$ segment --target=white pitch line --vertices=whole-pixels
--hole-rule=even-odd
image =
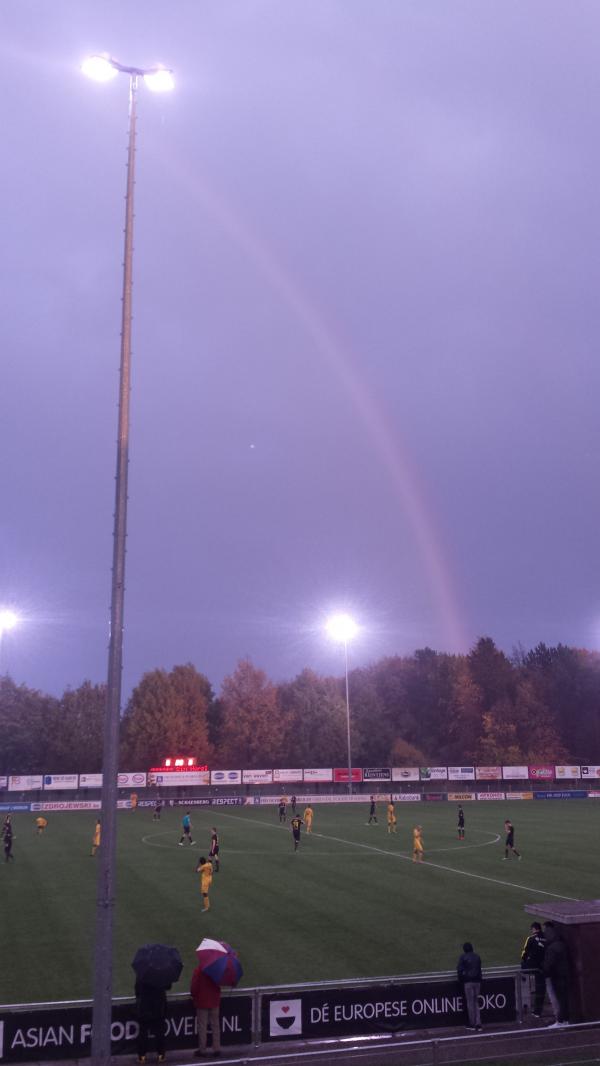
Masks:
[[[459,875],[507,887],[515,888],[523,892],[532,893],[570,901],[578,901],[578,897],[572,897],[506,881],[466,871],[461,870],[424,860],[422,863],[415,863],[414,866],[426,866]],[[319,833],[313,833],[309,835],[320,837],[325,840],[330,840],[399,859],[412,863],[412,858],[406,854],[391,851],[358,842]],[[279,826],[255,819],[245,819],[238,816],[227,814],[223,816],[240,821],[250,821],[268,828],[284,828],[284,826]],[[498,842],[501,836],[497,835],[493,843]]]

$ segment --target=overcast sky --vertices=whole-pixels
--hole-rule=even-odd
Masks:
[[[351,608],[364,628],[350,651],[354,665],[425,646],[463,652],[484,633],[505,649],[544,642],[600,646],[599,499],[600,6],[596,0],[209,0],[1,0],[3,151],[0,601],[22,612],[22,625],[4,638],[0,671],[53,693],[106,675],[114,483],[128,80],[99,85],[84,78],[78,67],[85,54],[106,50],[126,64],[172,66],[177,91],[162,97],[140,88],[135,230],[133,371],[124,697],[145,670],[192,660],[216,684],[246,654],[280,680],[307,666],[339,674],[341,653],[324,639],[321,626],[328,609]]]

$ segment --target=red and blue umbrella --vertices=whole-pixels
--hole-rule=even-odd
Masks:
[[[196,951],[202,972],[220,986],[235,987],[244,973],[236,951],[228,943],[204,937]]]

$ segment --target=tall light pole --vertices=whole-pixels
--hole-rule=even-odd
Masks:
[[[96,1066],[109,1066],[111,1059],[112,979],[113,921],[115,893],[118,752],[121,697],[126,545],[131,349],[133,240],[137,93],[140,78],[154,92],[173,88],[172,72],[160,66],[148,69],[125,66],[104,53],[90,57],[82,63],[83,72],[97,81],[110,81],[121,72],[129,77],[129,114],[124,247],[116,479],[107,692],[103,740],[102,831],[97,882],[93,1012],[92,1027],[92,1060]]]
[[[358,633],[358,626],[349,614],[338,614],[331,617],[327,622],[326,629],[330,637],[344,646],[345,680],[347,735],[348,783],[348,793],[352,795],[352,770],[351,747],[350,709],[349,692],[348,665],[348,642]]]

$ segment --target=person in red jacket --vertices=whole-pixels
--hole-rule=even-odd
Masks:
[[[210,1052],[207,1047],[207,1027],[209,1020],[212,1033],[212,1053],[220,1056],[220,1011],[221,989],[212,979],[204,974],[200,966],[197,966],[193,973],[191,982],[190,993],[197,1011],[197,1023],[199,1038],[199,1046],[195,1051],[202,1056],[209,1055]]]

